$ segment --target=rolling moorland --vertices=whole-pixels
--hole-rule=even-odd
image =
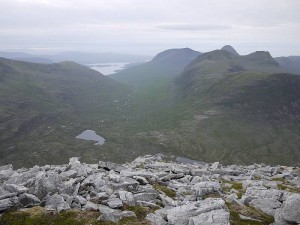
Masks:
[[[222,50],[200,53],[187,48],[167,50],[157,55],[149,62],[128,68],[110,76],[104,76],[97,72],[72,62],[66,62],[51,64],[35,64],[1,58],[0,63],[0,157],[0,164],[12,163],[16,167],[50,164],[65,163],[71,156],[80,156],[83,161],[92,163],[101,160],[109,160],[117,162],[129,161],[142,154],[162,152],[210,162],[219,161],[225,164],[234,163],[246,164],[259,163],[296,165],[300,158],[299,146],[300,142],[300,76],[292,73],[278,59],[274,59],[268,52],[256,52],[242,57],[230,46],[225,46]],[[106,139],[105,145],[100,146],[90,142],[75,139],[76,135],[87,129],[94,130]],[[289,56],[286,61],[291,61]]]

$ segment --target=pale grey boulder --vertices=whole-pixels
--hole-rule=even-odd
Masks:
[[[268,187],[266,188],[278,189],[277,183],[275,181],[271,181],[265,180],[263,182],[263,186]]]
[[[136,217],[136,214],[134,212],[130,211],[116,211],[112,213],[105,213],[101,215],[100,216],[97,220],[101,221],[105,221],[118,222],[120,219],[125,218],[132,217]]]
[[[123,206],[123,202],[118,198],[110,198],[107,203],[109,207],[113,209],[120,208]]]
[[[119,190],[121,189],[129,191],[133,191],[137,190],[138,186],[139,186],[139,182],[138,182],[134,179],[127,177],[121,177],[119,183],[111,183],[111,187],[115,190]]]
[[[92,202],[88,201],[86,203],[82,208],[83,210],[94,211],[98,211],[99,210],[99,206],[96,204]]]
[[[45,204],[45,209],[51,211],[56,211],[69,210],[70,208],[69,204],[64,200],[63,196],[62,196],[58,194],[53,194],[55,195],[50,196],[47,200]]]
[[[285,197],[284,195],[284,191],[275,189],[268,189],[264,187],[260,187],[256,186],[255,187],[251,187],[247,188],[246,192],[245,193],[246,196],[250,196],[256,198],[263,199],[267,198],[270,199],[274,199],[279,201],[283,201]]]
[[[230,216],[229,212],[224,209],[217,209],[219,210],[214,210],[207,212],[201,213],[200,215],[196,216],[193,217],[189,219],[189,225],[230,225],[230,219],[229,221]]]
[[[164,211],[160,211],[159,213],[165,213],[167,218],[167,220],[170,224],[177,225],[189,225],[189,222],[190,218],[195,217],[201,214],[209,212],[216,210],[227,210],[224,200],[220,199],[210,198],[208,198],[202,201],[192,202],[185,205],[180,206],[169,209]],[[164,218],[163,216],[160,217]]]
[[[121,176],[124,177],[128,177],[132,178],[136,176],[139,177],[143,177],[148,180],[152,179],[153,177],[156,181],[157,180],[159,179],[155,171],[153,171],[151,172],[144,169],[135,170],[132,168],[127,168],[126,170],[122,170],[120,173]],[[164,175],[167,175],[167,173],[164,173]]]
[[[105,173],[96,173],[98,174],[94,174],[90,175],[83,180],[80,186],[80,189],[86,189],[87,186],[93,186],[96,191],[100,191],[103,186],[107,184],[107,182],[104,178]]]
[[[12,193],[16,192],[16,193],[20,194],[23,193],[28,192],[28,188],[25,187],[20,185],[14,184],[5,184],[4,187],[6,190]]]
[[[201,182],[196,184],[191,187],[192,192],[198,197],[202,197],[208,194],[215,193],[217,193],[221,191],[221,186],[219,182],[216,182],[209,181],[205,182]]]
[[[139,182],[140,185],[145,185],[149,183],[146,178],[145,178],[141,176],[133,176],[132,178]]]
[[[100,188],[99,189],[100,192],[105,192],[108,196],[109,194],[109,196],[113,194],[114,190],[107,185],[105,185]]]
[[[125,204],[129,205],[130,206],[134,206],[135,204],[135,200],[133,194],[130,192],[121,190],[117,193],[119,193],[120,200]]]
[[[274,217],[276,209],[281,207],[282,203],[275,199],[268,199],[264,198],[266,199],[255,199],[251,201],[250,201],[249,205],[252,206],[257,209],[261,210],[262,212],[266,214]]]
[[[30,190],[29,193],[34,195],[38,197],[39,199],[43,199],[46,195],[50,195],[57,192],[62,192],[65,188],[63,183],[61,179],[57,173],[49,171],[47,172],[42,171],[37,174],[35,182],[35,186],[34,186],[33,190]]]
[[[108,175],[108,179],[112,182],[119,183],[120,181],[121,176],[113,170],[112,170],[110,171],[109,171]]]
[[[92,172],[91,168],[90,168],[85,164],[81,164],[78,157],[74,157],[69,159],[69,166],[67,167],[67,171],[69,170],[73,170],[77,172],[78,176],[85,176],[85,177]]]
[[[136,204],[137,205],[146,207],[155,208],[160,208],[160,206],[154,203],[150,202],[141,201],[137,201]]]
[[[283,218],[287,221],[293,223],[300,224],[300,194],[294,194],[288,197],[287,198],[284,204],[282,214],[283,212]]]
[[[72,178],[68,180],[63,183],[64,188],[62,189],[62,193],[70,195],[74,195],[74,196],[78,195],[78,193],[80,186],[80,181],[76,179]]]
[[[115,210],[107,206],[99,204],[101,205],[98,206],[98,211],[99,209],[100,213],[105,214],[113,213],[118,210]]]
[[[0,201],[0,212],[3,212],[9,209],[14,206],[13,201],[12,203],[11,199],[3,199],[1,200]]]
[[[279,209],[276,209],[274,217],[275,222],[270,225],[292,225],[292,224],[286,221],[283,217],[283,209],[281,208],[277,208]]]
[[[6,182],[7,183],[20,185],[25,186],[28,188],[33,188],[35,184],[35,180],[37,176],[42,170],[43,169],[38,166],[34,166],[33,168],[24,170],[18,170],[17,172],[15,171],[9,178]]]
[[[211,171],[209,171],[206,169],[200,169],[194,168],[196,169],[191,169],[191,175],[194,176],[198,176],[200,177],[204,175],[208,175],[211,174]]]
[[[18,193],[17,192],[11,193],[7,192],[9,193],[7,193],[0,195],[0,200],[1,200],[14,197],[18,195]]]
[[[19,198],[20,203],[24,206],[22,207],[28,208],[26,207],[31,207],[36,206],[40,204],[40,199],[35,196],[31,194],[25,193],[24,193],[20,195]]]
[[[82,205],[80,206],[86,205],[87,201],[85,198],[79,195],[78,195],[74,197],[73,196],[73,201],[76,203]]]
[[[178,206],[178,203],[171,198],[165,195],[160,194],[159,196],[162,201],[162,204],[165,206],[170,206],[174,207]]]
[[[0,169],[0,183],[1,183],[9,179],[14,172],[13,169],[13,167],[10,163],[9,165],[1,166]]]
[[[96,193],[96,195],[91,197],[91,199],[94,201],[92,202],[97,202],[99,203],[104,200],[106,200],[110,197],[109,196],[106,192],[99,192],[101,193]]]
[[[291,183],[298,187],[299,189],[300,187],[300,176],[295,177],[292,181],[291,179],[290,183]]]
[[[179,179],[184,177],[185,175],[182,173],[178,173],[180,174],[169,174],[159,179],[164,182],[169,181],[175,179]]]
[[[155,202],[159,195],[157,192],[152,192],[154,193],[142,193],[134,194],[134,197],[135,201],[142,201],[151,202]]]
[[[102,168],[109,171],[113,171],[112,170],[116,172],[120,173],[121,171],[126,169],[127,168],[123,166],[115,163],[109,162],[107,162],[99,161],[98,166],[100,168]]]
[[[151,222],[151,225],[167,225],[167,222],[162,218],[152,213],[151,213],[147,215],[145,219]]]
[[[259,180],[244,180],[243,182],[242,180],[242,185],[244,190],[245,190],[249,187],[263,187],[263,181]]]
[[[63,179],[61,180],[66,181],[70,179],[71,178],[76,178],[78,174],[75,170],[69,170],[67,171],[62,172],[58,175]]]
[[[219,169],[223,166],[218,162],[214,162],[210,167],[211,170],[214,170]]]

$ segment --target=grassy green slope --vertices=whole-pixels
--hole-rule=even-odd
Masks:
[[[60,163],[67,162],[68,158],[75,155],[81,156],[88,161],[96,160],[116,150],[117,146],[113,140],[119,133],[118,127],[124,120],[122,111],[130,93],[129,89],[124,85],[104,76],[97,72],[71,62],[45,65],[28,63],[17,61],[1,59],[0,64],[1,71],[0,92],[0,146],[0,164],[11,163],[17,166],[30,166],[35,164]],[[78,140],[74,137],[86,129],[93,129],[108,140],[106,145],[96,146],[91,142]]]
[[[183,139],[169,144],[177,151],[189,156],[213,161],[218,160],[227,163],[237,162],[241,163],[264,162],[276,164],[294,164],[299,163],[300,154],[299,150],[300,138],[300,129],[299,125],[300,117],[300,80],[299,76],[279,72],[283,71],[268,53],[261,52],[239,57],[220,51],[216,51],[201,56],[196,60],[176,79],[177,88],[177,95],[180,100],[178,104],[182,105],[186,112],[194,116],[194,122],[188,121],[176,130]]]
[[[220,161],[224,163],[241,163],[264,162],[275,164],[296,164],[299,160],[299,140],[300,134],[299,125],[299,77],[283,73],[284,71],[268,52],[256,52],[246,56],[235,55],[223,50],[217,50],[201,55],[188,65],[181,74],[174,79],[173,76],[168,77],[165,71],[155,73],[150,65],[133,68],[122,78],[129,83],[139,82],[139,85],[131,99],[128,129],[140,148],[142,148],[145,142],[158,145],[161,150],[167,153],[176,154],[196,159],[212,161]]]
[[[131,97],[128,118],[128,130],[134,133],[139,132],[173,127],[177,125],[182,115],[173,112],[178,111],[173,108],[175,100],[173,95],[174,89],[173,79],[177,76],[184,70],[185,66],[195,59],[200,53],[187,48],[182,49],[172,49],[164,51],[155,56],[150,62],[128,68],[110,76],[111,77],[116,80],[130,85],[134,91]]]

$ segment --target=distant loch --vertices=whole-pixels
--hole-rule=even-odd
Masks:
[[[91,141],[95,141],[97,142],[93,145],[103,145],[105,143],[105,139],[99,135],[98,134],[97,135],[95,131],[91,130],[86,130],[84,131],[75,138],[85,140]]]
[[[131,64],[128,62],[125,62],[121,63],[102,63],[88,64],[87,66],[103,74],[104,75],[110,75],[115,73],[123,69],[129,64]]]

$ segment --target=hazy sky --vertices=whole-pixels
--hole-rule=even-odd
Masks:
[[[269,50],[273,56],[290,55],[300,55],[300,0],[0,0],[0,50],[21,50],[25,51],[34,50],[38,52],[57,52],[73,50],[75,51],[137,53],[151,55],[169,48],[189,47],[202,52],[220,48],[227,43],[233,45],[239,53],[245,54],[258,50]]]

